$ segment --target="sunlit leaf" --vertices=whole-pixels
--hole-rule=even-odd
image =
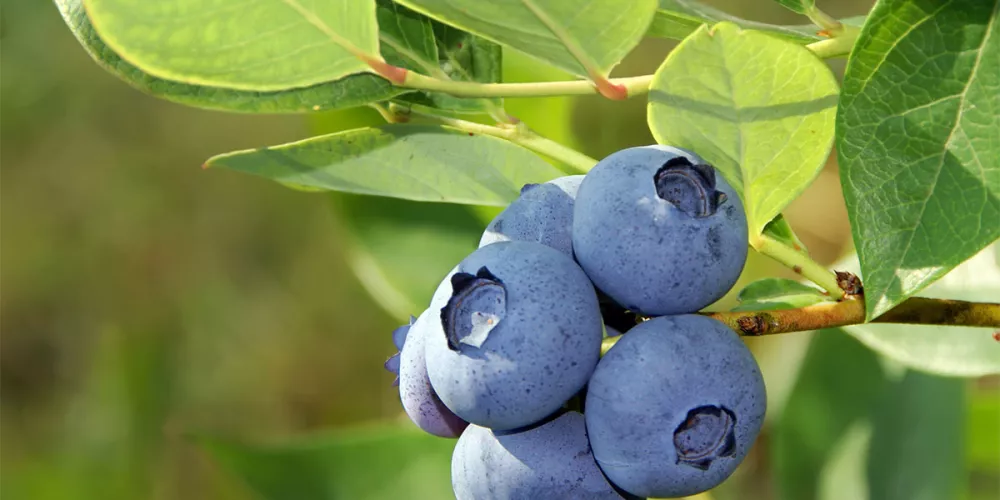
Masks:
[[[94,29],[83,7],[83,0],[54,0],[63,18],[87,53],[104,69],[137,89],[160,98],[191,106],[228,111],[259,113],[299,113],[351,107],[388,99],[408,91],[392,85],[386,80],[373,74],[356,74],[334,81],[301,88],[264,92],[229,89],[182,83],[153,76],[141,70],[123,59],[102,41]]]
[[[746,210],[751,235],[756,235],[808,186],[826,162],[833,140],[833,124],[838,88],[830,69],[805,47],[758,32],[743,30],[731,23],[720,23],[711,28],[701,27],[674,49],[656,72],[650,89],[648,111],[649,126],[658,143],[691,149],[715,166],[741,194]]]
[[[239,0],[215,0],[208,2],[197,0],[83,0],[90,18],[103,41],[124,59],[153,76],[185,83],[257,91],[271,91],[308,86],[337,79],[369,69],[363,58],[379,58],[378,28],[374,0],[326,0],[322,2],[306,2],[302,0],[265,0],[249,3]]]

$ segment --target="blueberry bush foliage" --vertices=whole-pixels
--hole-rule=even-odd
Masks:
[[[658,143],[695,151],[728,180],[745,208],[750,248],[796,271],[802,280],[768,278],[746,286],[734,311],[707,312],[745,336],[841,327],[814,337],[774,429],[770,452],[782,498],[819,498],[819,472],[837,459],[834,445],[847,441],[867,452],[867,495],[880,499],[948,498],[962,486],[962,378],[1000,373],[999,306],[1000,293],[1000,105],[1000,0],[877,0],[867,16],[835,20],[809,0],[776,0],[812,24],[781,26],[744,20],[693,0],[54,0],[70,29],[99,66],[150,95],[190,106],[239,113],[311,113],[362,106],[374,107],[385,119],[385,125],[336,131],[291,143],[220,154],[203,166],[252,174],[302,191],[347,193],[366,196],[333,196],[351,230],[359,275],[389,312],[403,319],[423,309],[440,278],[474,248],[482,218],[516,199],[522,186],[589,171],[598,161],[540,134],[506,111],[503,98],[598,94],[612,101],[646,100],[648,128]],[[330,437],[263,447],[206,436],[196,438],[216,459],[266,499],[447,498],[452,492],[446,468],[454,442],[389,423]],[[813,261],[781,212],[811,184],[835,149],[856,253],[831,270]],[[646,36],[680,41],[653,74],[613,79],[610,72]],[[560,81],[504,82],[500,61],[516,51],[570,76]],[[827,65],[830,59],[847,59],[842,80]],[[803,417],[808,407],[826,408],[824,421]],[[932,457],[913,449],[918,438],[935,453]]]

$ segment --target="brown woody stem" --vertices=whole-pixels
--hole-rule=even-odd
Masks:
[[[840,301],[824,303],[795,309],[743,312],[706,312],[702,314],[720,321],[742,336],[756,336],[816,330],[864,323],[865,313],[862,296],[850,296]],[[954,300],[912,297],[875,319],[873,323],[887,323],[1000,328],[1000,303],[983,303]],[[603,356],[623,335],[603,339],[601,351]]]
[[[752,336],[813,330],[865,323],[865,311],[862,297],[850,297],[838,302],[823,303],[795,309],[748,312],[727,312],[705,313],[710,317],[721,321],[738,333]],[[1000,303],[981,303],[953,300],[912,297],[884,314],[874,319],[874,323],[890,323],[1000,328]]]

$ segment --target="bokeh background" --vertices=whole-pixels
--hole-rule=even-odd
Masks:
[[[249,441],[274,441],[309,433],[348,428],[373,420],[400,420],[398,397],[381,365],[393,351],[388,333],[398,322],[399,305],[353,271],[350,228],[365,222],[348,201],[293,191],[258,178],[198,168],[207,157],[220,152],[290,141],[315,133],[380,123],[375,111],[361,109],[306,116],[235,115],[189,108],[143,95],[101,70],[80,48],[50,1],[5,0],[0,8],[2,175],[0,343],[0,494],[5,499],[251,499],[254,492],[211,460],[188,436],[202,433]],[[508,100],[507,109],[541,133],[598,158],[623,147],[653,143],[645,124],[643,99],[614,103],[595,96],[538,100]],[[787,215],[817,259],[828,265],[850,250],[849,229],[832,162],[807,194],[793,205]],[[990,453],[1000,451],[996,430],[998,381],[987,378],[968,382],[970,413],[962,435],[988,459],[969,462],[967,497],[999,498],[1000,472],[991,468]],[[797,334],[751,342],[768,374],[770,396],[779,401],[791,386],[810,336]],[[745,468],[716,498],[775,498],[768,456],[769,430]],[[765,0],[720,0],[706,2],[745,18],[801,25],[805,20]],[[616,77],[652,72],[673,44],[648,40],[616,70]],[[560,78],[560,74],[507,52],[504,72],[509,81]],[[850,0],[823,5],[835,16],[862,15],[871,2]],[[786,272],[754,255],[743,280]]]

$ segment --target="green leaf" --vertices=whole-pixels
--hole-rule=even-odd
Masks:
[[[421,125],[388,125],[344,131],[279,146],[234,152],[210,158],[205,167],[219,166],[264,177],[294,187],[317,191],[339,191],[425,201],[502,206],[515,199],[524,184],[545,182],[563,174],[538,156],[521,147],[502,139],[462,132],[448,127]]]
[[[882,324],[868,323],[843,328],[850,334],[873,349],[913,369],[944,375],[974,377],[992,374],[1000,374],[1000,345],[992,337],[993,329],[983,328]],[[996,244],[954,269],[937,282],[925,289],[921,296],[973,301],[995,301],[1000,295],[1000,244]],[[859,266],[856,257],[836,264],[835,269],[856,272]]]
[[[791,309],[832,301],[829,297],[820,290],[793,280],[778,278],[766,278],[754,282],[746,286],[738,295],[739,305],[732,311],[753,311]]]
[[[966,421],[967,429],[965,442],[967,462],[973,470],[1000,472],[1000,428],[997,424],[1000,420],[1000,390],[995,387],[980,387],[971,393],[968,403],[968,408]]]
[[[397,0],[403,4],[442,22],[524,52],[576,75],[593,78],[606,76],[641,39],[650,23],[656,8],[656,0],[641,0],[626,2],[611,0],[586,0],[571,2],[560,0]]]
[[[361,283],[378,303],[400,321],[404,321],[411,315],[419,315],[427,306],[435,289],[445,275],[459,262],[476,248],[485,226],[468,206],[417,202],[380,197],[340,194],[334,196],[334,203],[343,223],[349,231],[348,261]]]
[[[775,1],[788,9],[800,14],[804,14],[813,9],[815,4],[814,0],[775,0]]]
[[[402,66],[422,72],[437,69],[438,53],[432,21],[424,16],[398,5],[390,0],[376,0],[376,15],[379,28],[379,37],[382,53],[391,64]]]
[[[388,62],[441,79],[487,83],[499,82],[501,78],[501,47],[470,34],[439,23],[421,14],[388,0],[377,0],[377,13],[383,52]],[[502,98],[458,98],[443,93],[420,91],[405,94],[394,100],[399,103],[430,107],[432,113],[442,110],[452,113],[487,113],[502,106]]]
[[[847,499],[858,500],[867,499],[868,482],[866,476],[866,464],[872,429],[870,421],[866,420],[858,420],[844,432],[842,437],[833,445],[825,464],[819,474],[818,483],[818,500],[840,500]]]
[[[335,81],[302,88],[265,92],[228,89],[187,84],[155,77],[139,69],[123,59],[102,41],[94,29],[83,7],[82,0],[54,0],[65,21],[88,54],[104,69],[137,89],[157,97],[190,106],[227,111],[263,113],[297,113],[353,107],[394,97],[408,91],[393,86],[387,80],[372,74],[356,74]]]
[[[245,90],[270,91],[313,85],[368,70],[363,58],[380,59],[374,0],[325,0],[321,2],[305,2],[301,0],[263,0],[250,3],[240,0],[215,0],[209,4],[196,0],[83,0],[90,18],[104,42],[126,60],[153,76],[187,83]]]
[[[832,451],[852,424],[868,415],[884,386],[882,369],[875,354],[853,339],[836,329],[817,332],[811,342],[793,390],[774,428],[775,432],[772,454],[777,485],[782,499],[797,500],[817,499],[820,473],[831,458]]]
[[[1000,123],[1000,5],[997,0],[882,0],[877,3],[855,46],[846,71],[837,122],[837,140],[841,178],[864,281],[868,320],[879,316],[1000,237],[1000,140],[997,133]]]
[[[438,57],[428,73],[439,78],[446,78],[451,80],[490,83],[500,82],[502,78],[502,51],[500,46],[464,31],[433,21],[428,20],[433,26],[433,33],[436,41]],[[397,99],[398,102],[415,104],[458,113],[488,113],[492,110],[502,108],[502,98],[461,98],[438,92],[418,92],[408,94]]]
[[[816,177],[827,159],[832,143],[837,84],[827,65],[803,47],[759,32],[744,30],[727,21],[709,29],[703,26],[681,43],[667,58],[655,74],[650,90],[648,109],[648,124],[658,143],[691,149],[718,168],[740,194],[746,209],[751,237],[760,234],[764,227]]]
[[[761,31],[800,44],[806,44],[825,39],[817,34],[818,28],[812,24],[791,26],[777,25],[747,20],[737,17],[694,0],[660,0],[658,8],[646,36],[666,38],[680,40],[684,39],[702,25],[726,21],[736,24],[742,28]],[[856,16],[840,20],[844,24],[859,27],[863,24],[865,16]]]
[[[903,378],[888,390],[873,418],[873,432],[870,444],[868,462],[869,498],[881,500],[931,500],[955,498],[964,479],[963,430],[965,405],[964,382],[958,379],[942,378],[908,371]]]
[[[785,245],[799,252],[807,255],[808,251],[804,244],[794,232],[781,213],[776,218],[766,224],[763,233],[775,239]]]
[[[378,500],[396,498],[419,500],[435,500],[452,496],[449,477],[450,457],[455,441],[434,437],[413,428],[385,424],[332,436],[303,438],[293,443],[262,445],[252,445],[205,437],[196,438],[209,454],[226,469],[240,478],[264,500]]]

